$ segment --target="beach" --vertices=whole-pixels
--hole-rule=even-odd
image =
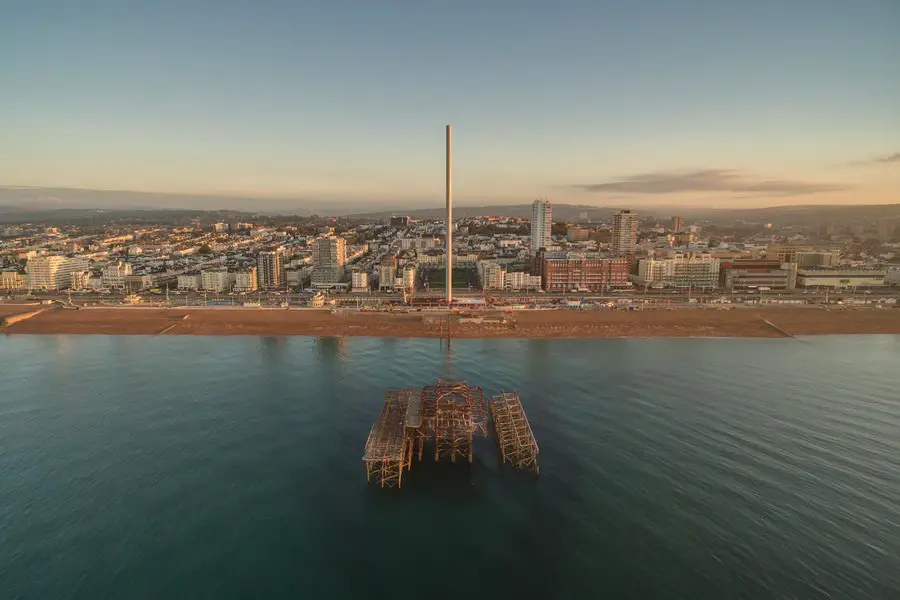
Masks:
[[[450,317],[449,331],[452,338],[609,338],[632,337],[727,337],[772,338],[803,335],[852,334],[900,334],[900,310],[884,308],[764,307],[731,309],[699,308],[660,309],[640,311],[608,310],[549,310],[468,312]],[[48,309],[3,327],[0,331],[10,334],[212,335],[240,335],[263,336],[296,335],[321,336],[444,337],[447,333],[447,314],[434,312],[392,313],[298,309],[172,308],[123,307],[117,308]],[[34,312],[46,306],[0,305],[0,318]]]

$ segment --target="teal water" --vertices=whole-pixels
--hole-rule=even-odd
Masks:
[[[437,341],[389,339],[48,336],[0,336],[0,598],[486,598],[900,598],[900,336],[852,336],[778,340],[476,340],[455,342],[452,354],[441,353]],[[478,445],[474,466],[415,464],[402,490],[367,487],[361,457],[368,428],[380,409],[384,388],[426,384],[441,376],[462,378],[491,392],[518,389],[542,449],[539,479],[501,467],[489,440]]]

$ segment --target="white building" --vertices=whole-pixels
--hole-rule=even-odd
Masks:
[[[414,238],[402,238],[400,241],[401,249],[405,250],[409,249],[422,250],[426,250],[435,248],[439,248],[442,244],[440,238],[428,237],[423,238],[419,237]]]
[[[512,291],[525,290],[536,290],[541,288],[541,277],[538,275],[533,275],[522,272],[506,272],[505,277],[505,288]]]
[[[634,253],[637,242],[637,237],[638,219],[637,215],[628,210],[623,210],[614,216],[614,222],[610,246],[612,253],[617,256]]]
[[[409,293],[414,292],[416,288],[416,279],[417,269],[415,265],[411,263],[409,263],[404,266],[402,273],[402,286],[405,291]]]
[[[369,291],[369,279],[367,271],[354,270],[351,275],[351,289],[355,292],[365,292]]]
[[[228,227],[227,223],[219,222],[214,224],[214,231],[218,233],[223,233],[228,231]]]
[[[346,239],[339,237],[330,236],[317,238],[312,244],[313,256],[312,286],[340,283],[344,276],[344,268],[347,258]]]
[[[133,275],[133,270],[131,264],[122,261],[108,265],[101,270],[101,282],[103,287],[109,289],[115,289],[120,290],[125,288],[125,280],[126,276]]]
[[[379,290],[386,291],[393,291],[395,288],[395,282],[397,271],[396,257],[389,255],[382,259],[379,269]]]
[[[818,267],[813,268],[797,269],[797,287],[821,287],[840,288],[885,286],[886,274],[885,269],[859,269]]]
[[[258,258],[258,267],[257,274],[259,287],[263,289],[279,289],[285,285],[285,272],[283,252],[280,248],[273,251],[264,251],[259,253]]]
[[[70,286],[72,290],[83,290],[89,288],[91,276],[91,272],[86,270],[87,271],[75,272],[71,273],[71,282]]]
[[[194,274],[183,274],[178,276],[177,281],[177,287],[179,290],[194,291],[201,289],[202,285],[202,278],[200,273],[196,273]]]
[[[18,290],[25,289],[26,285],[26,279],[25,274],[13,269],[0,271],[0,289],[5,290]]]
[[[545,200],[535,200],[532,207],[531,230],[531,238],[530,249],[532,254],[536,254],[541,248],[549,248],[551,244],[552,208],[550,202]]]
[[[65,289],[71,286],[71,277],[72,273],[82,272],[88,269],[89,259],[78,256],[70,258],[58,255],[42,256],[30,258],[26,264],[26,273],[28,277],[28,289],[33,290],[52,290]]]
[[[201,271],[201,285],[203,290],[217,292],[226,292],[232,289],[234,282],[234,274],[227,271],[227,269],[213,269]]]
[[[498,263],[489,261],[479,261],[477,267],[478,274],[481,285],[484,290],[503,290],[506,286],[506,269]]]
[[[255,291],[258,287],[257,278],[257,267],[251,267],[244,270],[238,271],[234,273],[234,291],[249,292]]]
[[[649,258],[640,260],[638,267],[638,275],[636,281],[637,285],[651,285],[660,283],[666,286],[681,287],[691,286],[705,288],[718,287],[720,260],[712,257],[711,253],[689,252],[675,254],[662,258]]]

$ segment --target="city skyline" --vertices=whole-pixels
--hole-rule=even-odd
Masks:
[[[677,5],[654,1],[639,7],[602,2],[568,2],[565,11],[537,2],[520,2],[515,10],[477,3],[406,10],[401,6],[311,7],[276,1],[263,8],[249,3],[184,5],[171,1],[124,8],[107,2],[16,4],[0,24],[0,50],[14,58],[0,68],[9,93],[0,98],[5,135],[0,142],[0,185],[261,198],[290,210],[298,201],[416,208],[440,204],[444,166],[440,128],[449,121],[457,128],[455,194],[456,204],[519,204],[545,195],[554,203],[641,208],[661,205],[755,207],[794,204],[876,204],[900,201],[900,121],[890,101],[900,93],[889,59],[899,51],[891,30],[900,8],[879,2],[717,3],[714,8],[694,0]]]

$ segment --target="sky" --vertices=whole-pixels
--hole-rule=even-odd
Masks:
[[[444,126],[454,127],[454,190],[457,203],[523,203],[544,195],[554,202],[623,206],[673,205],[742,207],[780,204],[900,203],[900,4],[897,0],[541,0],[457,0],[452,2],[304,0],[36,0],[3,3],[0,17],[0,184],[243,196],[371,205],[373,209],[405,205],[425,207],[442,202],[444,179]]]

